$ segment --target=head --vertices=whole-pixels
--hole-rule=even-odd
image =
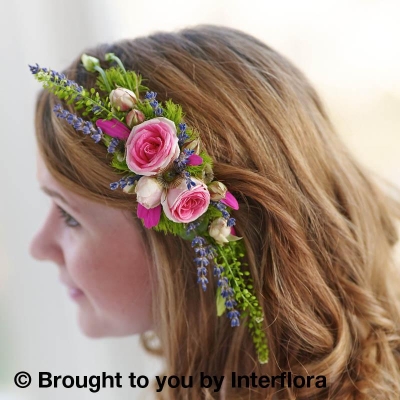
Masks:
[[[80,135],[71,127],[55,117],[52,109],[58,99],[43,91],[37,102],[36,127],[40,155],[39,176],[41,184],[64,196],[71,206],[56,198],[44,227],[33,243],[32,252],[37,257],[54,261],[67,281],[84,293],[78,301],[81,328],[91,336],[142,333],[153,329],[161,341],[161,352],[166,360],[167,374],[199,376],[200,372],[226,377],[227,399],[244,394],[238,389],[230,389],[228,382],[232,370],[239,374],[278,375],[283,370],[302,375],[326,375],[329,386],[326,390],[311,387],[298,390],[290,388],[251,389],[252,398],[299,398],[326,398],[329,393],[343,399],[362,392],[368,397],[381,392],[391,399],[399,389],[399,299],[394,290],[398,277],[392,268],[392,249],[397,240],[393,219],[400,206],[389,200],[346,150],[333,128],[317,94],[303,74],[279,53],[252,37],[233,29],[210,26],[202,26],[173,33],[163,33],[96,47],[84,52],[104,61],[104,53],[114,52],[127,68],[141,73],[147,86],[158,93],[159,100],[172,99],[183,106],[186,122],[200,133],[202,143],[214,161],[214,174],[239,199],[240,209],[234,213],[237,235],[242,237],[246,248],[248,268],[266,318],[263,322],[270,349],[270,363],[258,365],[250,335],[244,324],[232,329],[226,318],[216,316],[215,297],[216,285],[211,278],[206,293],[199,288],[190,242],[143,227],[136,215],[136,201],[122,191],[110,191],[109,184],[119,179],[108,163],[107,149]],[[96,77],[82,68],[79,55],[63,73],[84,87],[93,87]],[[81,224],[79,229],[61,226],[54,214],[61,203]],[[174,388],[170,395],[175,398],[188,398],[184,391]],[[190,393],[190,399],[202,399],[199,387]],[[79,214],[74,214],[72,205],[76,205]]]

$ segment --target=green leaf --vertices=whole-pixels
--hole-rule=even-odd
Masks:
[[[217,295],[216,300],[217,316],[220,317],[225,312],[226,308],[225,304],[225,300],[221,295],[221,287],[218,287],[216,297]]]

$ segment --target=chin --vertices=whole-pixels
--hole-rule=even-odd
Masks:
[[[82,313],[79,313],[78,320],[79,329],[84,336],[95,339],[104,337],[109,336],[104,328],[103,324],[99,321],[92,317],[92,318]]]

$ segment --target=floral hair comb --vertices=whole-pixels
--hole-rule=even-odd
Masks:
[[[77,130],[90,137],[97,143],[104,142],[111,157],[111,166],[124,176],[109,186],[112,191],[121,188],[125,193],[135,193],[138,204],[137,214],[146,228],[173,234],[190,241],[195,254],[194,262],[197,267],[197,281],[205,292],[208,282],[208,270],[212,269],[217,281],[216,307],[218,317],[226,312],[232,327],[239,326],[241,316],[249,316],[247,323],[261,364],[268,362],[268,347],[266,337],[261,327],[264,316],[255,294],[249,271],[242,271],[240,267],[248,264],[240,261],[244,256],[246,247],[234,231],[235,220],[230,214],[230,210],[239,210],[238,202],[223,183],[215,180],[210,157],[202,146],[199,134],[185,123],[181,106],[169,100],[163,103],[156,101],[157,94],[142,85],[142,77],[133,71],[126,71],[120,59],[112,53],[107,53],[104,58],[115,65],[107,69],[102,69],[98,59],[84,54],[81,61],[88,72],[98,72],[95,88],[87,89],[68,79],[65,75],[38,65],[29,67],[37,80],[48,90],[68,104],[74,103],[75,110],[82,110],[82,117],[63,109],[62,104],[57,104],[53,111]],[[87,120],[81,118],[91,115]]]

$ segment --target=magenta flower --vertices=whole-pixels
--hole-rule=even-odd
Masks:
[[[239,208],[238,202],[237,201],[235,197],[228,191],[227,190],[225,197],[226,198],[221,199],[220,202],[235,210],[238,210]]]
[[[144,223],[145,227],[149,229],[157,225],[158,225],[161,215],[161,204],[153,208],[149,209],[145,208],[142,204],[138,203],[137,211],[137,215],[139,219],[140,218],[144,220]]]
[[[193,154],[192,155],[188,157],[188,164],[186,164],[190,166],[194,166],[201,165],[203,163],[203,159],[199,155]]]
[[[96,125],[101,128],[103,132],[110,136],[118,139],[125,140],[129,137],[130,131],[131,130],[127,127],[121,122],[116,119],[107,120],[103,119],[100,119],[96,121]]]

